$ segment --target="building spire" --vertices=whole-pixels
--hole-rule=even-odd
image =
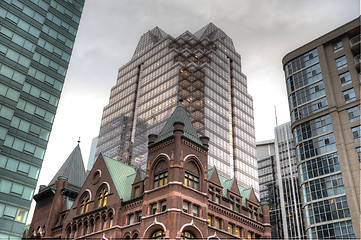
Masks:
[[[77,142],[79,146],[80,143],[80,135],[78,140]]]

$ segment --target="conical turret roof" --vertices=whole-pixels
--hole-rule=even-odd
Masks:
[[[86,174],[82,156],[79,144],[74,148],[74,149],[62,166],[56,174],[49,184],[50,185],[55,184],[55,183],[58,179],[59,176],[64,176],[68,178],[68,182],[73,185],[80,187],[82,186],[87,176]]]
[[[183,135],[192,141],[202,146],[204,146],[203,145],[199,137],[197,132],[188,116],[184,107],[182,104],[179,104],[174,111],[161,131],[158,137],[155,141],[155,143],[159,142],[173,135],[173,131],[174,129],[173,124],[176,122],[181,122],[185,125],[184,127],[184,131]]]

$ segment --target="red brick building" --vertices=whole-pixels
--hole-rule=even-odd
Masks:
[[[218,174],[216,168],[208,169],[207,153],[209,139],[205,137],[199,137],[187,115],[183,105],[178,105],[159,135],[149,135],[147,170],[136,169],[100,154],[87,178],[78,193],[71,208],[68,208],[76,191],[68,186],[65,178],[60,176],[55,185],[40,189],[38,194],[34,197],[37,202],[36,210],[27,237],[36,237],[37,226],[44,226],[45,231],[40,237],[63,238],[68,238],[147,239],[209,239],[270,238],[269,212],[268,205],[258,201],[252,188],[246,189],[236,183],[236,179],[228,179]]]

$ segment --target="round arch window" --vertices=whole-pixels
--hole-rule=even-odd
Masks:
[[[188,231],[183,231],[181,235],[181,239],[183,240],[184,239],[195,239],[195,238],[194,234]]]
[[[151,236],[151,239],[165,239],[165,235],[163,230],[159,230],[155,231]]]

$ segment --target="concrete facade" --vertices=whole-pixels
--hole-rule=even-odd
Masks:
[[[292,129],[295,142],[300,184],[303,194],[304,219],[307,224],[307,234],[309,238],[328,238],[353,237],[360,238],[360,82],[360,19],[358,18],[324,35],[286,55],[283,60],[290,106]]]

